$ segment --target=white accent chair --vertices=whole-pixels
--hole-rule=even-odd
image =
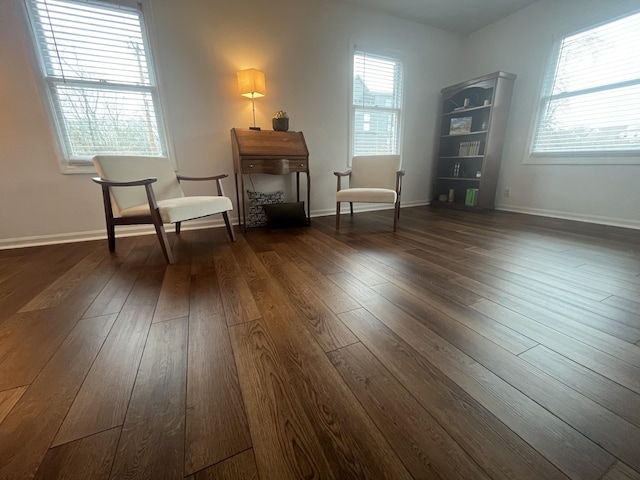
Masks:
[[[375,156],[353,156],[351,169],[344,172],[334,172],[337,178],[336,211],[336,230],[340,228],[340,216],[341,202],[349,202],[351,216],[353,216],[353,202],[378,203],[388,203],[395,204],[394,213],[393,231],[396,231],[400,211],[401,187],[404,171],[400,170],[401,162],[401,155],[377,155]],[[349,187],[342,190],[341,179],[346,176],[349,180]]]
[[[235,236],[227,213],[233,209],[231,200],[224,195],[221,180],[229,175],[224,174],[208,177],[187,177],[176,174],[169,159],[165,157],[133,156],[97,156],[92,159],[100,177],[94,177],[93,181],[102,186],[109,250],[115,251],[115,225],[153,224],[167,263],[173,263],[173,257],[163,223],[174,223],[176,233],[180,233],[181,222],[220,213],[222,214],[230,240],[235,242]],[[212,180],[216,182],[218,196],[185,196],[180,184],[181,180],[191,180],[195,181]]]

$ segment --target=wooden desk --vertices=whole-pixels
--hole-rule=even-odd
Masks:
[[[310,222],[310,194],[309,155],[305,140],[302,132],[288,132],[265,130],[258,131],[254,130],[232,128],[231,135],[237,202],[238,208],[240,208],[240,201],[242,197],[242,225],[246,225],[246,212],[244,178],[244,174],[258,173],[275,175],[296,174],[297,201],[300,201],[300,172],[306,173],[307,183],[307,217]],[[237,184],[240,179],[240,186]]]

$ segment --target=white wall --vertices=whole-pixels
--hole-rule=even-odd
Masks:
[[[640,178],[640,165],[539,165],[522,163],[528,160],[528,139],[532,120],[535,116],[542,79],[554,38],[640,8],[639,0],[542,0],[505,19],[470,35],[466,52],[465,70],[462,78],[472,77],[502,69],[517,75],[496,200],[497,208],[640,228],[640,190],[637,183]],[[506,188],[510,189],[512,195],[508,198],[503,195]]]
[[[237,94],[235,71],[253,66],[266,72],[267,96],[256,101],[256,124],[269,129],[271,114],[280,108],[290,113],[290,130],[303,130],[309,147],[312,184],[312,214],[331,213],[335,204],[335,180],[332,171],[345,169],[348,151],[348,112],[351,45],[355,42],[397,52],[406,59],[406,102],[403,150],[405,177],[402,202],[409,204],[429,201],[431,186],[431,163],[439,89],[458,80],[464,39],[454,34],[327,0],[270,0],[243,0],[215,2],[208,0],[148,0],[145,4],[169,130],[181,174],[233,173],[229,131],[233,127],[248,127],[251,123],[251,102]],[[90,181],[90,175],[62,175],[58,169],[51,132],[37,86],[35,66],[20,0],[0,1],[0,166],[0,246],[104,234],[100,189]],[[283,187],[284,177],[257,177],[256,188],[267,191]],[[225,186],[228,196],[235,197],[234,183],[230,177]],[[188,193],[201,193],[191,186]]]

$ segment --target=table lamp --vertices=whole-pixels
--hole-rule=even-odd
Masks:
[[[255,126],[255,104],[254,102],[255,98],[264,96],[266,91],[265,86],[265,77],[264,73],[254,68],[248,69],[237,71],[237,76],[239,91],[241,95],[252,99],[253,123],[253,127],[248,127],[252,130],[260,130],[260,127]]]

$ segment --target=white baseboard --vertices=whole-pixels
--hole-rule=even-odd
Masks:
[[[100,230],[44,235],[5,239],[0,239],[0,250],[46,245],[81,242],[82,241],[103,240],[107,238],[105,229]],[[156,235],[155,228],[151,225],[131,225],[116,227],[116,238],[126,237],[150,234]],[[224,227],[223,220],[194,220],[182,224],[182,231],[217,227]],[[166,229],[169,232],[173,231],[172,226]],[[230,219],[234,225],[238,220]]]
[[[381,204],[359,203],[354,203],[354,212],[364,212],[384,210],[390,210],[394,208],[393,204]],[[426,206],[431,204],[431,202],[426,200],[421,200],[417,201],[407,202],[402,201],[401,208],[405,208],[419,206]],[[313,211],[311,217],[315,217],[335,215],[335,208],[327,209]],[[349,208],[347,202],[343,202],[341,206],[341,213],[349,213]]]
[[[497,210],[532,215],[555,218],[604,225],[634,229],[640,229],[640,221],[629,220],[623,219],[590,215],[551,210],[524,207],[501,205],[496,205],[495,208]]]

